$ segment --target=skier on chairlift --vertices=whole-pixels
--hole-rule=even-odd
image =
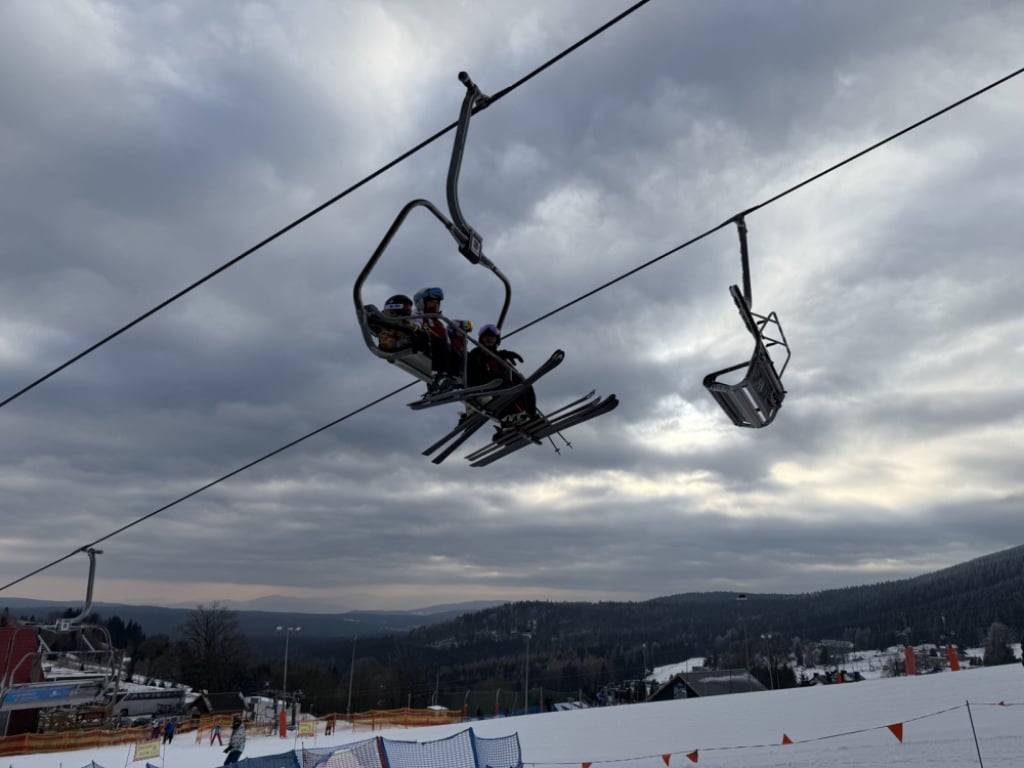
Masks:
[[[444,298],[444,291],[439,287],[426,287],[415,293],[414,298],[417,313],[424,316],[420,320],[422,331],[426,335],[425,346],[430,356],[434,374],[434,379],[428,389],[433,392],[444,392],[460,387],[461,367],[457,351],[452,348],[446,323],[440,319],[441,311],[441,302]]]
[[[388,298],[382,309],[382,314],[394,322],[389,322],[371,318],[370,326],[377,336],[379,349],[388,352],[394,352],[415,348],[416,337],[421,331],[413,321],[409,319],[413,306],[413,300],[406,295],[398,294]]]
[[[501,379],[509,385],[519,384],[524,378],[515,367],[516,362],[523,362],[524,358],[514,351],[499,349],[501,338],[501,331],[494,323],[482,326],[479,336],[479,345],[469,353],[467,369],[468,386],[483,384],[494,379]],[[503,426],[510,426],[527,422],[537,417],[536,396],[532,386],[526,386],[518,397],[500,415]],[[481,398],[481,403],[486,405],[486,398]]]

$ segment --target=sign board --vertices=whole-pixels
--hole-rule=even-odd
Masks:
[[[161,742],[157,739],[152,741],[138,742],[135,746],[133,761],[136,761],[160,757]]]
[[[315,721],[303,721],[298,724],[298,735],[301,737],[315,737]]]

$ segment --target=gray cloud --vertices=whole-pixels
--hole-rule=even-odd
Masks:
[[[456,408],[409,411],[419,385],[102,544],[98,598],[175,603],[277,594],[344,607],[405,607],[482,598],[631,599],[692,590],[809,591],[914,575],[1019,543],[1022,489],[1016,452],[1021,415],[1020,165],[1022,83],[1015,80],[749,217],[755,309],[778,311],[795,354],[785,378],[790,394],[776,423],[761,432],[733,428],[700,385],[705,373],[747,358],[752,346],[726,290],[740,278],[737,238],[731,226],[506,341],[534,366],[558,346],[567,360],[537,386],[542,407],[555,407],[593,388],[621,397],[617,412],[566,433],[574,448],[531,447],[486,470],[471,470],[457,454],[438,468],[419,453],[455,421]],[[0,80],[2,250],[0,388],[9,394],[340,191],[454,119],[462,95],[455,74],[465,68],[486,92],[495,92],[621,10],[621,3],[421,4],[161,5],[10,2],[0,12],[0,67],[22,75]],[[515,288],[508,331],[651,259],[1015,68],[1022,11],[1015,3],[946,1],[925,10],[882,3],[793,3],[651,4],[474,118],[459,191],[464,211]],[[104,535],[409,381],[365,350],[354,320],[351,284],[402,205],[416,196],[443,203],[450,134],[2,410],[3,583]],[[365,286],[368,302],[433,283],[446,287],[449,315],[491,322],[501,295],[497,280],[463,261],[437,223],[415,214]],[[76,557],[10,591],[42,598],[78,596],[86,567]]]

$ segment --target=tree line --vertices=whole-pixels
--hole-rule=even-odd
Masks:
[[[850,653],[902,644],[982,646],[984,664],[1013,662],[1010,644],[1020,639],[1024,610],[1019,600],[1024,572],[1024,546],[917,578],[799,595],[716,593],[683,594],[635,602],[514,602],[404,632],[359,639],[292,634],[288,662],[288,694],[302,697],[305,708],[321,713],[443,704],[460,708],[472,691],[501,691],[522,701],[527,675],[534,698],[536,689],[593,697],[602,686],[640,680],[656,666],[703,656],[712,669],[748,669],[771,688],[798,685],[792,664],[842,665]],[[128,672],[153,681],[176,681],[200,690],[279,694],[283,686],[283,644],[280,635],[242,633],[237,614],[216,604],[195,608],[175,634],[146,635],[138,624],[115,616],[103,621],[115,645],[126,652]]]

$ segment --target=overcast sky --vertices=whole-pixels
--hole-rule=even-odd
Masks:
[[[622,400],[616,412],[568,432],[573,451],[534,446],[485,469],[470,469],[461,452],[437,467],[419,453],[455,422],[457,406],[412,412],[421,384],[99,545],[96,600],[185,605],[280,595],[279,609],[405,609],[474,599],[629,600],[693,591],[807,592],[915,576],[1024,542],[1023,390],[1024,76],[1020,76],[748,217],[755,311],[777,311],[794,353],[784,378],[789,394],[775,423],[763,430],[735,428],[701,385],[706,373],[748,359],[753,346],[727,291],[741,276],[736,231],[729,227],[506,341],[533,366],[561,347],[567,360],[537,386],[541,408],[554,408],[594,388]],[[156,3],[10,0],[0,5],[0,324],[0,396],[6,397],[330,198],[457,118],[465,69],[486,93],[502,89],[628,7],[622,0]],[[507,329],[515,329],[1021,67],[1024,4],[998,1],[863,2],[655,0],[474,118],[463,164],[461,207],[514,287]],[[413,380],[365,349],[352,310],[352,283],[402,205],[418,197],[443,206],[450,134],[0,410],[0,582],[8,583]],[[366,284],[367,302],[441,284],[448,316],[493,322],[501,301],[500,283],[461,258],[441,226],[416,213]],[[80,554],[5,591],[12,596],[81,601],[89,562]]]

